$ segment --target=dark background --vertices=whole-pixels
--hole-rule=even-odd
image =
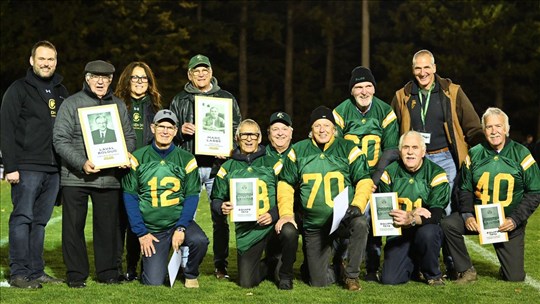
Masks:
[[[1,95],[15,79],[25,76],[32,45],[39,40],[50,40],[58,49],[57,72],[65,77],[64,82],[71,94],[82,88],[84,64],[98,58],[113,63],[117,69],[113,86],[125,66],[131,61],[140,60],[147,62],[156,74],[159,88],[167,105],[186,83],[187,63],[191,56],[201,53],[209,57],[220,86],[237,97],[245,118],[253,118],[266,129],[271,112],[293,108],[294,141],[306,138],[310,111],[321,104],[332,108],[349,96],[348,83],[352,69],[362,64],[362,1],[2,1],[0,6]],[[511,136],[521,142],[527,134],[540,135],[540,59],[540,0],[512,1],[472,1],[369,1],[370,25],[370,65],[377,82],[375,95],[389,103],[396,91],[412,78],[411,59],[414,52],[426,48],[435,54],[438,74],[461,85],[480,116],[488,106],[499,106],[510,115]],[[241,52],[240,35],[242,28],[246,34],[246,72],[240,73]],[[286,49],[292,50],[291,74],[286,78]],[[246,91],[241,93],[241,79],[246,79]],[[246,21],[240,22],[243,7]],[[288,85],[293,94],[285,94]]]

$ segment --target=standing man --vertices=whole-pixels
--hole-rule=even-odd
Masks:
[[[373,186],[365,156],[358,147],[351,142],[335,136],[336,131],[334,117],[330,109],[322,106],[315,109],[310,115],[311,137],[294,144],[283,164],[283,168],[279,175],[278,192],[278,206],[280,218],[275,228],[278,234],[285,223],[294,222],[293,200],[296,185],[300,189],[302,206],[304,238],[306,246],[308,268],[311,285],[321,287],[336,283],[336,276],[329,262],[333,240],[340,238],[349,239],[347,263],[343,267],[341,275],[348,290],[356,291],[361,289],[359,282],[360,265],[363,259],[368,233],[368,223],[363,213]],[[345,217],[341,222],[341,227],[329,236],[331,226],[334,203],[333,199],[346,188],[348,187],[349,206]]]
[[[233,152],[232,158],[224,163],[218,173],[212,195],[212,211],[223,216],[231,213],[233,208],[230,195],[230,184],[234,179],[245,178],[256,178],[258,191],[257,221],[247,222],[236,222],[235,227],[238,258],[238,282],[241,287],[248,288],[256,286],[271,274],[277,274],[276,281],[279,289],[289,290],[293,288],[293,266],[296,259],[296,253],[298,242],[298,231],[293,223],[285,224],[278,235],[273,228],[278,218],[276,201],[277,176],[282,166],[277,166],[274,158],[267,154],[265,147],[261,145],[262,137],[259,125],[251,119],[245,119],[239,126],[236,136],[238,147]],[[265,252],[265,258],[261,260],[263,252]]]
[[[237,102],[234,96],[220,87],[217,80],[213,75],[212,67],[208,57],[200,54],[191,58],[188,64],[188,69],[187,74],[189,82],[185,84],[183,91],[176,95],[171,103],[170,108],[176,115],[179,120],[180,131],[177,135],[180,147],[193,154],[195,154],[196,129],[194,124],[196,120],[194,106],[195,96],[202,96],[232,99],[233,109],[233,131],[229,134],[235,134],[238,126],[241,120],[241,113]],[[223,221],[223,217],[212,214],[213,228],[213,246],[215,273],[216,278],[221,279],[225,278],[228,279],[227,266],[229,231],[229,227],[227,221]],[[202,185],[205,187],[209,202],[210,200],[211,190],[215,176],[225,158],[203,155],[195,155],[199,168],[199,172]]]
[[[70,288],[82,288],[86,286],[85,282],[89,275],[89,264],[84,233],[89,196],[92,200],[93,208],[93,240],[95,259],[95,269],[98,282],[109,284],[118,283],[117,261],[119,228],[118,223],[119,214],[118,209],[121,200],[120,177],[125,173],[122,168],[96,169],[93,163],[87,158],[78,112],[79,108],[113,104],[117,106],[127,148],[130,153],[135,149],[136,137],[132,127],[125,103],[113,95],[110,87],[115,69],[113,65],[104,61],[96,60],[87,63],[84,70],[84,80],[82,90],[67,99],[60,109],[54,128],[53,142],[57,151],[62,158],[61,185],[63,189],[62,246],[64,260],[67,270],[67,283]]]
[[[439,254],[441,249],[443,236],[440,224],[445,208],[449,201],[450,189],[446,172],[439,166],[424,157],[426,152],[426,146],[422,137],[417,131],[409,131],[401,136],[399,143],[400,160],[392,163],[384,170],[379,188],[381,192],[397,192],[398,200],[398,209],[392,210],[389,214],[393,219],[395,227],[401,227],[402,235],[387,237],[384,252],[384,262],[381,277],[382,284],[400,284],[408,282],[415,275],[420,272],[430,286],[439,286],[444,285],[439,264]]]
[[[540,170],[538,165],[527,148],[509,138],[510,127],[507,115],[501,110],[497,108],[488,108],[482,117],[482,126],[487,143],[483,143],[471,148],[462,169],[459,190],[460,205],[459,210],[443,220],[441,224],[450,253],[453,258],[458,276],[456,283],[463,284],[469,283],[477,280],[477,274],[466,248],[463,234],[476,234],[480,231],[474,215],[475,211],[474,205],[499,203],[504,207],[505,221],[498,227],[499,231],[508,233],[508,242],[497,243],[493,245],[501,266],[499,272],[502,279],[509,281],[523,281],[525,277],[524,263],[525,233],[528,218],[532,215],[540,203]]]
[[[123,178],[122,183],[124,191],[124,201],[131,229],[138,236],[143,257],[142,283],[148,285],[163,286],[167,272],[167,266],[170,248],[177,252],[182,244],[189,247],[189,255],[187,264],[184,270],[185,288],[198,288],[199,267],[207,251],[209,240],[193,218],[199,202],[200,182],[196,160],[192,154],[172,144],[177,131],[177,125],[178,121],[176,115],[169,110],[160,110],[155,116],[151,128],[154,138],[152,144],[139,149],[133,153],[131,172]]]
[[[448,79],[443,78],[436,74],[435,58],[429,50],[420,50],[412,57],[412,71],[415,79],[396,92],[391,104],[397,116],[400,127],[400,134],[413,130],[420,132],[426,144],[426,157],[440,166],[446,171],[452,192],[455,178],[460,167],[467,156],[468,148],[480,143],[483,139],[480,121],[471,102],[460,86]],[[443,253],[447,276],[455,278],[455,271],[450,257],[443,246]],[[444,210],[447,216],[456,208],[451,202]]]
[[[53,127],[59,106],[68,95],[67,89],[61,84],[63,77],[55,73],[57,62],[57,53],[54,45],[48,41],[39,41],[32,48],[29,60],[31,67],[27,71],[25,77],[15,81],[4,94],[1,107],[1,148],[7,181],[11,184],[11,196],[13,208],[9,221],[9,239],[10,283],[12,287],[25,288],[42,288],[41,283],[57,283],[62,281],[47,275],[44,271],[43,251],[44,247],[45,227],[51,216],[59,188],[59,161],[53,147]]]
[[[373,75],[368,68],[360,66],[352,70],[349,86],[351,96],[335,108],[333,112],[335,118],[338,135],[355,143],[367,157],[368,164],[373,182],[377,186],[385,167],[393,161],[398,159],[398,129],[397,118],[391,107],[385,102],[374,96],[376,83]],[[368,239],[366,257],[366,281],[377,281],[380,262],[382,237],[373,237],[370,228],[370,234]]]

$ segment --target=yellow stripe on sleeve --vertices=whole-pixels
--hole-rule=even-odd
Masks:
[[[385,184],[390,185],[391,181],[389,174],[388,175],[387,171],[384,171],[382,175],[380,180],[384,182]]]
[[[521,165],[524,171],[525,171],[536,162],[534,158],[533,158],[531,154],[529,154],[521,163]]]
[[[188,174],[192,172],[194,170],[198,168],[197,163],[195,158],[193,158],[187,165],[185,169]]]
[[[280,172],[283,167],[282,161],[280,159],[273,167],[274,173],[275,175],[279,175]]]
[[[291,149],[288,154],[287,156],[291,161],[296,162],[296,155],[293,149]]]
[[[287,183],[283,181],[279,181],[277,188],[277,200],[279,215],[281,217],[289,215],[291,216],[294,215],[293,207],[294,203],[294,188]]]
[[[219,177],[223,179],[227,174],[227,171],[222,167],[221,167],[218,172],[217,175]]]
[[[464,165],[469,169],[470,169],[471,161],[470,157],[469,156],[468,154],[464,161]]]
[[[382,123],[382,127],[385,128],[392,122],[397,119],[397,117],[394,111],[391,111],[385,118]]]
[[[336,122],[343,130],[344,127],[344,119],[335,111],[337,110],[333,110],[333,115]]]
[[[131,156],[129,159],[131,167],[135,172],[136,170],[139,165],[139,163],[137,159],[132,155]]]
[[[354,162],[362,153],[362,152],[358,147],[354,147],[350,152],[348,157],[349,163],[350,164]]]
[[[441,184],[446,182],[447,183],[449,182],[446,173],[440,173],[432,179],[431,183],[431,187],[435,187]]]

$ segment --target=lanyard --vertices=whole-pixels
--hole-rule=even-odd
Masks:
[[[425,106],[422,99],[422,97],[423,95],[421,91],[419,91],[419,98],[421,105],[421,118],[424,129],[425,127],[425,119],[429,105],[431,92],[434,86],[434,83],[429,90],[427,95],[426,97],[426,101]]]

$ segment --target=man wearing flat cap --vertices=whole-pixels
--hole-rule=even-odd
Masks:
[[[317,287],[327,286],[342,279],[346,289],[356,291],[361,289],[358,278],[368,235],[368,223],[362,212],[365,208],[373,186],[365,156],[353,142],[335,136],[336,130],[334,117],[330,109],[322,106],[315,109],[311,114],[311,137],[294,144],[284,161],[278,184],[278,206],[280,218],[276,225],[276,231],[279,232],[285,223],[294,222],[293,199],[296,186],[300,188],[303,217],[303,224],[310,284]],[[343,191],[348,188],[349,207],[337,231],[329,235],[332,222],[334,198]],[[333,240],[343,238],[350,239],[346,262],[341,265],[333,265],[343,269],[336,274],[329,263]]]
[[[151,144],[141,148],[133,153],[131,170],[122,180],[125,206],[132,231],[138,236],[143,256],[143,261],[142,283],[146,285],[163,285],[166,277],[169,253],[171,246],[174,251],[178,251],[181,245],[189,247],[188,261],[184,270],[185,284],[186,288],[198,288],[199,267],[207,251],[209,241],[203,231],[193,219],[199,201],[200,183],[196,160],[192,154],[175,146],[172,142],[178,130],[177,126],[178,120],[175,114],[169,110],[160,110],[156,114],[150,127],[154,138]]]
[[[224,157],[219,157],[195,154],[195,146],[196,134],[195,121],[199,120],[195,116],[195,96],[201,96],[219,98],[226,98],[232,100],[233,128],[229,134],[231,134],[231,140],[233,142],[232,134],[235,134],[241,119],[241,113],[237,102],[234,96],[220,87],[217,80],[213,75],[212,66],[208,57],[201,54],[192,57],[188,64],[187,74],[189,81],[185,85],[183,91],[177,94],[173,99],[170,106],[171,111],[178,117],[179,123],[178,127],[179,131],[176,138],[180,147],[195,155],[199,168],[201,183],[205,188],[209,200],[214,179],[221,165],[225,161]],[[213,246],[215,273],[216,278],[221,279],[228,279],[227,269],[228,247],[227,243],[229,232],[228,225],[221,218],[212,218],[213,224],[213,236],[214,242]]]
[[[375,185],[378,184],[385,167],[393,161],[398,159],[398,130],[397,117],[389,104],[374,96],[376,84],[375,79],[369,68],[358,66],[352,70],[349,85],[349,91],[351,96],[335,108],[333,112],[335,118],[338,135],[355,143],[367,157],[370,173]],[[367,247],[366,264],[367,271],[366,280],[371,281],[377,280],[382,242],[380,237],[373,238],[370,233]]]
[[[127,110],[124,102],[112,95],[112,90],[110,86],[115,69],[113,65],[100,59],[86,64],[84,71],[84,80],[82,90],[71,96],[60,107],[53,131],[53,143],[56,150],[62,159],[61,178],[61,184],[63,191],[62,246],[64,260],[67,270],[67,283],[70,288],[82,288],[86,286],[85,282],[89,275],[89,264],[84,233],[89,196],[93,205],[93,237],[96,277],[99,282],[109,284],[117,283],[117,273],[118,221],[118,208],[121,200],[120,177],[125,173],[122,168],[96,169],[93,163],[87,158],[78,111],[81,108],[115,104],[117,107],[127,148],[130,153],[135,149],[136,136],[131,125]]]

